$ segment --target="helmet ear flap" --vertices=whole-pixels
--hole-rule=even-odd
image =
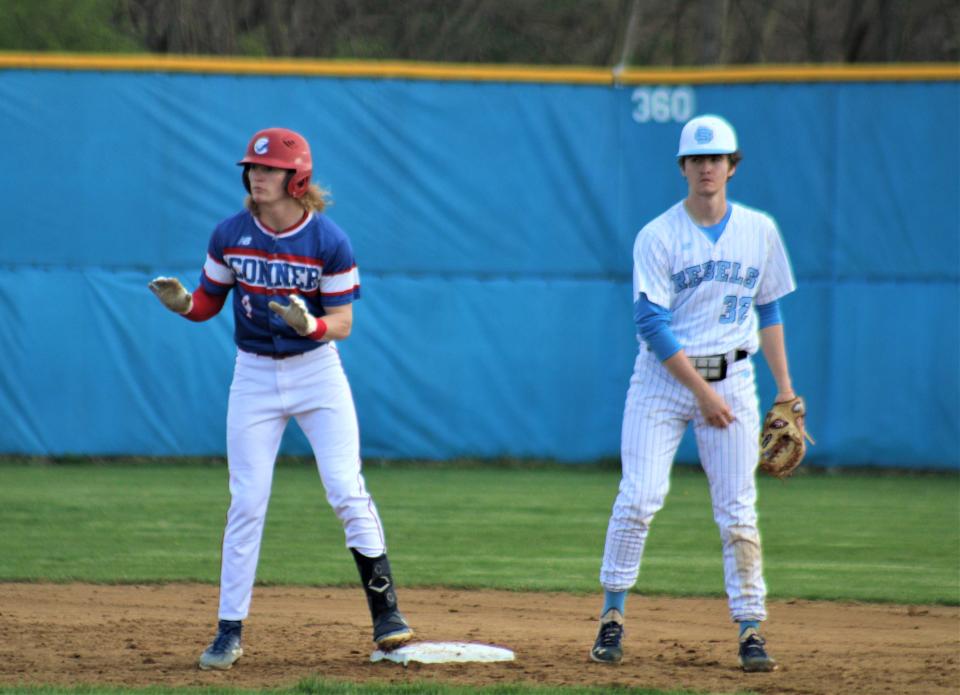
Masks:
[[[301,198],[306,192],[309,186],[311,171],[304,172],[306,173],[294,172],[290,172],[287,178],[286,189],[290,196],[294,198]]]
[[[249,164],[243,166],[242,175],[242,181],[247,192],[251,194],[251,188],[249,178]]]

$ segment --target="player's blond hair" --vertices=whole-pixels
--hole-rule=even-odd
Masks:
[[[314,183],[311,183],[303,196],[295,199],[306,212],[323,212],[327,205],[332,203],[330,192]],[[253,199],[251,195],[247,195],[244,202],[244,206],[255,216],[259,216],[259,206]]]

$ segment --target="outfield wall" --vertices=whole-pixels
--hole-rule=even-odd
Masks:
[[[627,73],[616,83],[603,71],[450,68],[416,71],[418,66],[322,63],[199,61],[45,60],[0,56],[0,127],[6,138],[0,180],[8,230],[0,239],[1,350],[0,452],[36,455],[218,455],[224,452],[226,402],[234,351],[229,312],[203,325],[192,324],[163,310],[145,286],[155,274],[177,275],[194,288],[215,222],[239,209],[244,195],[236,162],[254,130],[276,124],[300,130],[313,144],[316,180],[334,193],[330,215],[352,238],[364,286],[352,336],[340,346],[358,406],[365,457],[541,457],[578,461],[617,456],[623,402],[636,348],[631,311],[631,246],[638,227],[686,194],[674,157],[681,123],[694,113],[719,112],[736,124],[745,158],[731,185],[731,197],[775,215],[791,254],[800,289],[782,303],[795,384],[808,400],[815,464],[960,469],[960,69],[898,66],[860,70]],[[288,454],[308,453],[306,439],[292,426],[282,448]],[[759,359],[762,401],[772,398],[772,379]],[[680,451],[684,461],[697,458],[689,436]]]

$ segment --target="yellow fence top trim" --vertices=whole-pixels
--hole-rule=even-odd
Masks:
[[[906,81],[960,81],[960,64],[949,63],[752,65],[748,66],[657,68],[630,67],[621,70],[596,67],[471,64],[392,61],[327,60],[138,54],[89,54],[0,52],[0,69],[155,72],[383,79],[584,84],[595,85],[756,83],[761,82]]]

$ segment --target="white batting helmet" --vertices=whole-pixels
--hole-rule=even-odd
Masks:
[[[738,150],[737,137],[731,124],[721,117],[714,115],[704,115],[693,118],[685,124],[681,133],[677,157],[713,154],[730,154]]]

